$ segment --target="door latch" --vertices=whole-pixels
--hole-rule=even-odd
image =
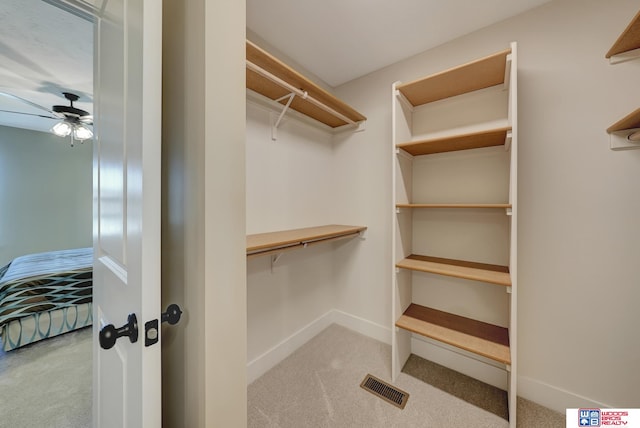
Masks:
[[[137,318],[135,314],[128,314],[128,323],[116,329],[113,324],[106,325],[100,330],[99,339],[100,346],[104,349],[109,349],[113,347],[119,337],[128,336],[131,343],[135,343],[138,339],[139,333],[138,329]]]
[[[155,319],[145,323],[145,347],[150,346],[158,342],[159,338],[158,321],[159,320]],[[178,323],[181,317],[182,312],[180,308],[177,304],[170,304],[167,308],[167,310],[161,314],[161,322],[166,322],[170,325],[174,325]]]

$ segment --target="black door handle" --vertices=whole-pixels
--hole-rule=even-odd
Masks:
[[[158,342],[159,331],[158,330],[158,320],[154,319],[145,323],[145,346],[147,347],[152,345]],[[174,325],[178,323],[182,315],[182,311],[177,304],[171,304],[167,307],[166,311],[161,314],[161,322],[166,322],[170,325]]]
[[[138,329],[137,318],[135,314],[129,314],[127,324],[121,327],[116,329],[113,324],[107,325],[100,330],[99,339],[100,346],[104,349],[109,349],[113,347],[119,337],[128,336],[131,343],[135,343],[138,339],[139,334]]]

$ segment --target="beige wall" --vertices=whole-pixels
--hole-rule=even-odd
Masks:
[[[178,327],[163,330],[163,427],[246,426],[246,297],[244,165],[245,102],[244,75],[245,5],[243,1],[231,0],[208,2],[201,0],[173,0],[164,2],[163,73],[163,275],[163,306],[176,302],[186,310]]]
[[[635,303],[640,299],[640,229],[636,223],[640,207],[640,151],[610,152],[605,128],[638,107],[640,61],[610,66],[603,56],[638,10],[638,1],[556,0],[537,9],[446,44],[339,87],[337,94],[368,116],[367,131],[338,146],[336,176],[343,182],[341,204],[355,217],[366,217],[376,248],[370,255],[348,262],[339,309],[387,326],[390,322],[390,282],[389,251],[391,217],[390,202],[391,83],[397,80],[408,81],[504,49],[512,41],[518,42],[519,80],[519,313],[518,318],[519,394],[561,411],[568,406],[603,405],[618,407],[636,406],[639,401],[640,338],[635,331],[640,319]]]
[[[2,207],[0,218],[0,266],[4,265],[17,256],[36,252],[92,246],[92,145],[90,141],[70,147],[69,139],[64,139],[49,133],[0,126],[0,203]]]

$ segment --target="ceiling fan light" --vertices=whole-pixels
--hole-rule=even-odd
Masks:
[[[63,121],[58,123],[52,127],[51,131],[56,135],[60,137],[65,137],[71,134],[72,130],[72,126],[68,123]]]
[[[74,138],[81,141],[84,140],[89,139],[93,137],[93,133],[92,132],[87,126],[83,125],[76,125],[74,128]]]

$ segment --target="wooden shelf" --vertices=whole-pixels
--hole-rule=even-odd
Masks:
[[[322,226],[304,228],[280,231],[247,235],[247,256],[254,256],[270,254],[300,248],[318,243],[333,241],[339,239],[351,238],[357,236],[367,228],[363,226],[333,225],[326,225]]]
[[[508,329],[506,328],[460,316],[415,304],[411,304],[395,324],[398,327],[448,344],[508,365],[511,364]]]
[[[624,54],[637,49],[640,49],[640,12],[638,12],[606,54],[605,57],[611,60],[613,56]]]
[[[620,131],[628,130],[636,128],[640,128],[640,108],[639,108],[622,119],[612,125],[606,130],[609,134],[613,132]]]
[[[431,273],[477,281],[506,286],[512,285],[508,267],[496,265],[457,260],[412,254],[408,257],[397,263],[396,267],[410,270]]]
[[[331,109],[355,122],[363,121],[367,118],[357,111],[264,50],[247,40],[246,45],[246,57],[247,61],[287,83],[299,90],[307,92],[308,96],[318,101]],[[246,76],[246,87],[272,100],[276,100],[291,93],[289,90],[247,67]],[[321,122],[333,128],[340,127],[349,123],[324,110],[308,100],[295,96],[291,104],[290,108]],[[279,101],[284,105],[287,100]]]
[[[507,57],[511,52],[511,48],[480,59],[404,84],[399,85],[397,89],[414,107],[435,101],[455,96],[504,83],[507,66]]]
[[[477,203],[466,204],[460,203],[455,204],[451,203],[411,203],[407,204],[396,204],[396,208],[407,208],[414,209],[412,208],[420,209],[443,208],[466,209],[473,209],[477,208],[482,209],[507,209],[512,208],[512,205],[507,203],[504,204],[502,203],[495,204]]]
[[[469,133],[459,134],[450,136],[402,143],[397,144],[396,147],[414,156],[433,154],[446,152],[505,145],[507,142],[508,133],[511,131],[511,127],[501,127]]]

